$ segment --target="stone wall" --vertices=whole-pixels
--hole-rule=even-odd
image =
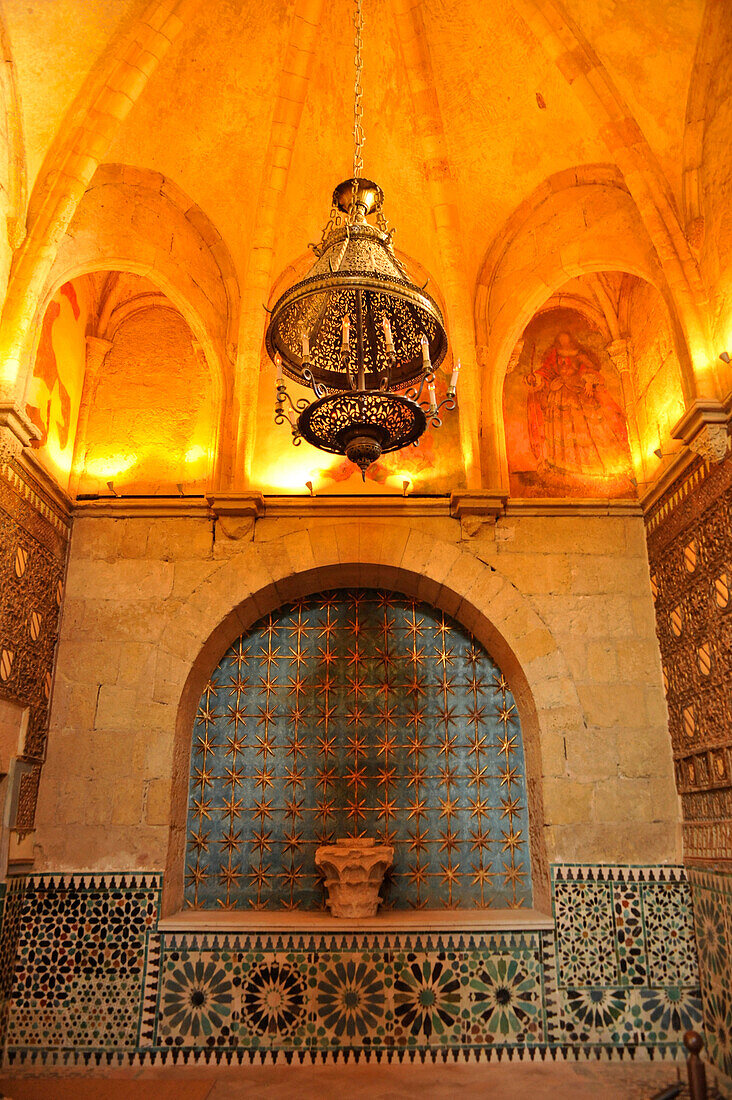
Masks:
[[[677,798],[674,790],[642,520],[633,514],[552,516],[510,513],[496,523],[450,519],[446,502],[407,502],[388,519],[333,520],[318,515],[318,501],[292,512],[273,506],[262,520],[211,520],[205,507],[184,517],[118,515],[101,502],[93,514],[83,511],[75,521],[48,756],[40,799],[36,857],[37,870],[161,870],[170,860],[171,883],[181,869],[187,768],[194,709],[205,681],[229,643],[260,616],[296,596],[348,584],[394,588],[440,607],[473,632],[505,671],[519,706],[537,806],[533,823],[550,859],[662,862],[678,858]]]

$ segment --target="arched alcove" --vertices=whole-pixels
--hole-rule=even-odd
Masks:
[[[315,849],[342,836],[366,836],[393,847],[394,857],[381,893],[387,909],[470,909],[531,907],[532,899],[527,789],[520,718],[508,680],[477,639],[450,616],[421,601],[384,589],[340,588],[296,600],[264,616],[230,646],[205,684],[195,719],[190,758],[184,894],[186,907],[197,909],[323,909],[325,898],[315,862]]]
[[[527,606],[515,607],[517,593],[507,590],[505,578],[477,565],[470,554],[459,554],[443,584],[429,580],[435,569],[427,562],[420,572],[417,547],[411,564],[400,566],[388,561],[378,564],[386,549],[378,537],[385,532],[377,527],[369,530],[371,563],[345,561],[298,570],[282,559],[285,581],[273,583],[271,576],[264,582],[261,570],[253,561],[247,584],[241,577],[242,599],[236,601],[237,568],[227,581],[222,573],[216,592],[204,590],[195,598],[205,602],[207,620],[220,613],[221,619],[202,642],[185,679],[179,699],[174,746],[170,836],[166,863],[164,909],[168,914],[182,909],[184,901],[184,872],[190,769],[191,740],[199,704],[213,671],[229,648],[256,623],[289,601],[306,598],[332,587],[351,589],[362,586],[382,588],[418,601],[427,600],[437,613],[445,612],[488,653],[505,677],[515,703],[523,739],[534,908],[548,910],[548,876],[542,792],[542,769],[538,707],[552,704],[556,661],[563,661],[554,648],[537,662],[535,648],[537,638],[546,634],[540,619]],[[176,646],[190,649],[183,620]],[[502,625],[500,629],[488,616],[491,603]],[[189,604],[186,619],[196,612]],[[358,555],[358,539],[354,545],[354,557]]]

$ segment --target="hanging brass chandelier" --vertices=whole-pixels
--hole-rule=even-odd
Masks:
[[[383,212],[384,194],[378,185],[362,177],[362,19],[361,0],[355,0],[355,59],[354,156],[353,177],[337,186],[333,194],[331,214],[315,252],[316,260],[308,275],[281,296],[272,310],[266,334],[266,348],[276,367],[275,423],[289,423],[295,446],[304,439],[319,450],[344,455],[360,468],[363,479],[369,466],[383,454],[417,444],[428,425],[439,428],[441,409],[454,410],[459,363],[453,371],[445,398],[437,403],[434,372],[444,359],[449,345],[440,308],[425,288],[415,285],[393,250],[392,235]],[[315,399],[289,397],[284,375],[311,389]]]

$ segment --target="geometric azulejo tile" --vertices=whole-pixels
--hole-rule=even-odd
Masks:
[[[514,954],[492,955],[471,958],[468,999],[471,1013],[469,1028],[469,1039],[472,1044],[537,1043],[545,1040],[540,960],[538,952],[520,952]]]
[[[383,952],[377,950],[318,954],[311,976],[311,982],[314,986],[314,1036],[317,1046],[343,1046],[358,1047],[385,1044],[387,1036],[393,1034],[393,987],[392,966]]]
[[[69,1048],[126,1049],[137,1045],[142,997],[142,979],[149,935],[156,922],[159,909],[160,880],[155,876],[105,876],[68,876],[32,876],[28,881],[24,899],[8,1023],[7,1048],[16,1050]]]
[[[699,1026],[700,1005],[693,962],[688,896],[683,876],[667,869],[584,868],[554,876],[557,931],[452,932],[235,934],[221,933],[160,933],[156,928],[160,883],[81,879],[35,880],[25,900],[7,1049],[11,1064],[37,1059],[61,1062],[83,1057],[203,1058],[318,1060],[340,1056],[402,1058],[490,1057],[491,1051],[534,1056],[628,1056],[644,1050],[651,1056],[675,1054],[683,1030]],[[732,1058],[726,921],[713,906],[705,918],[707,887],[695,882],[698,920],[703,928],[710,986],[703,1011],[711,1055],[722,1069]]]
[[[619,972],[619,985],[642,985],[647,983],[647,964],[645,935],[640,890],[636,883],[613,883],[614,919],[614,926]]]
[[[230,952],[182,950],[171,952],[165,956],[162,971],[158,1018],[158,1043],[169,1046],[206,1046],[216,1042],[220,1045],[230,1045],[231,1038],[238,1030],[240,994],[234,984],[234,958]]]
[[[459,1045],[462,1029],[463,1001],[462,990],[468,967],[464,957],[456,952],[396,952],[393,957],[394,977],[394,1040],[397,1045],[405,1047]]]
[[[275,1046],[280,1049],[299,1049],[307,1046],[308,1037],[307,1028],[310,1005],[307,955],[295,952],[270,954],[254,953],[241,977],[241,1014],[240,1031],[241,1041],[253,1048]]]
[[[664,1042],[677,1039],[690,1029],[700,1030],[702,1026],[702,1013],[701,998],[698,992],[675,985],[640,990],[640,1007],[639,1018],[646,1040],[653,1042]]]
[[[140,981],[137,977],[77,976],[68,982],[62,1002],[49,1006],[12,1003],[8,1024],[8,1048],[25,1050],[29,1048],[100,1049],[107,1050],[132,1049],[137,1046],[141,993]]]
[[[556,883],[554,897],[557,943],[558,978],[560,986],[599,986],[613,984],[618,980],[613,929],[612,887],[609,883],[591,882]]]
[[[642,887],[646,934],[646,950],[648,959],[649,985],[690,985],[697,981],[697,965],[689,884],[683,883],[660,884],[646,884]]]
[[[628,1041],[631,1016],[631,991],[626,988],[608,986],[586,988],[569,988],[561,994],[561,1004],[558,1034],[563,1036],[565,1042],[600,1042],[623,1043]]]

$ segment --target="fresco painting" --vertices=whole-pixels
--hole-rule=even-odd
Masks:
[[[635,493],[620,377],[605,350],[606,338],[577,311],[557,308],[536,316],[525,330],[521,352],[514,367],[505,378],[503,401],[511,494],[519,496],[635,497]]]
[[[28,417],[41,434],[36,445],[54,468],[65,488],[73,456],[73,442],[83,382],[86,354],[85,335],[89,311],[72,283],[66,283],[57,292],[49,304],[44,317],[34,368],[28,391],[26,409]]]

